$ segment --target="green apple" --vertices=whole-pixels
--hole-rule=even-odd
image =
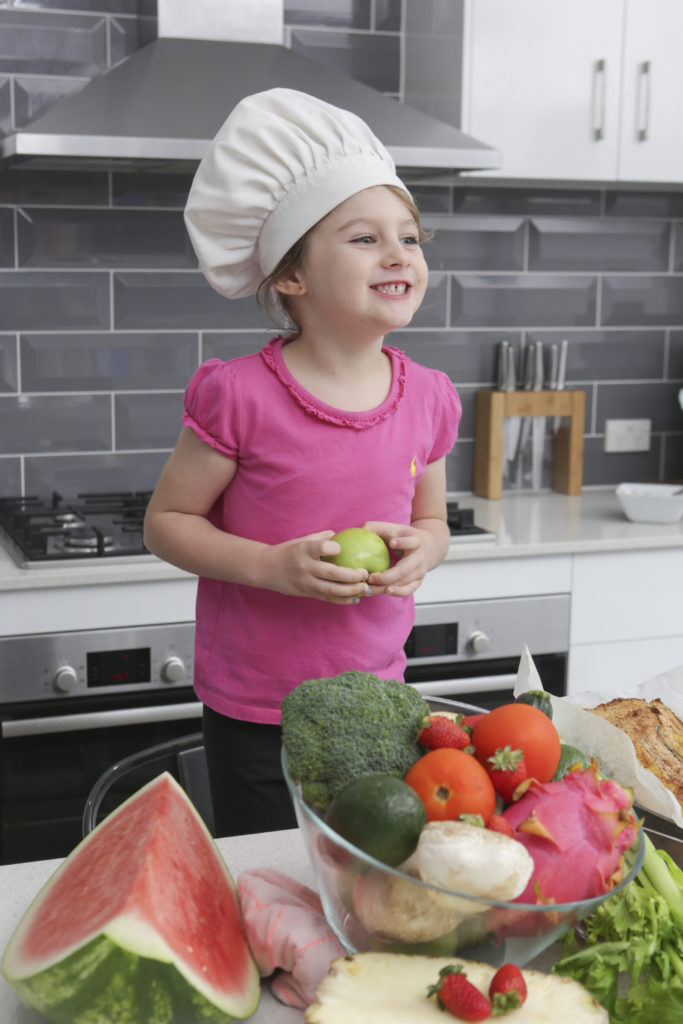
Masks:
[[[323,560],[342,566],[352,568],[365,568],[369,573],[382,572],[390,567],[390,556],[389,551],[383,539],[377,534],[372,531],[362,528],[348,528],[337,533],[331,539],[340,545],[342,551],[337,555],[322,556]]]

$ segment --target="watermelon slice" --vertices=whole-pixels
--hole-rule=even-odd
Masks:
[[[57,869],[29,907],[10,940],[2,960],[2,972],[22,1001],[56,1024],[200,1024],[220,1024],[252,1015],[260,997],[259,975],[246,940],[236,888],[212,838],[183,790],[167,772],[137,791],[89,834]]]

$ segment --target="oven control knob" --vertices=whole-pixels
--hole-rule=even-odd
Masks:
[[[475,630],[469,635],[467,642],[467,646],[473,654],[483,654],[489,651],[491,643],[490,639],[482,630]]]
[[[186,669],[183,661],[178,656],[170,656],[162,663],[161,670],[161,677],[164,682],[173,683],[181,681],[185,676]]]
[[[78,681],[77,673],[73,667],[66,665],[58,669],[53,678],[53,684],[55,689],[62,693],[68,693],[72,691],[76,685]]]

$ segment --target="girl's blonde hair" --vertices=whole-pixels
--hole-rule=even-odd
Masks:
[[[276,328],[289,331],[294,337],[300,329],[294,318],[290,301],[288,296],[278,291],[276,287],[278,280],[290,273],[298,271],[303,266],[308,238],[320,221],[318,221],[286,252],[275,268],[259,285],[256,295],[257,303],[266,313]],[[420,243],[431,239],[431,232],[427,232],[421,227],[419,210],[409,193],[395,185],[388,184],[383,186],[393,193],[404,203],[417,223]]]

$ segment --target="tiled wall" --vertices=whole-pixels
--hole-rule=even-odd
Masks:
[[[151,487],[178,433],[184,384],[200,361],[211,356],[228,357],[258,348],[270,333],[253,300],[226,301],[211,290],[198,270],[181,218],[190,178],[132,173],[31,171],[16,167],[0,172],[0,494]],[[447,370],[460,389],[464,410],[461,436],[448,460],[450,490],[471,490],[475,392],[494,383],[496,345],[506,337],[518,352],[527,341],[569,339],[568,385],[586,390],[585,485],[601,485],[625,479],[683,479],[683,416],[676,397],[683,384],[683,192],[501,188],[465,180],[457,186],[416,190],[428,226],[437,230],[426,251],[432,271],[427,299],[411,327],[391,339],[421,362]],[[288,42],[389,93],[400,95],[400,0],[286,0]],[[35,68],[37,79],[57,82],[65,71],[50,65],[43,32],[48,21],[63,42],[73,30],[73,18],[89,20],[91,43],[97,21],[105,23],[110,47],[114,23],[127,22],[126,38],[141,40],[132,27],[140,10],[133,0],[33,0],[29,9],[0,0],[0,40],[9,40],[10,53],[0,41],[0,111],[10,80],[16,96]],[[616,455],[603,453],[604,424],[607,418],[650,418],[653,432],[650,453]],[[21,44],[5,30],[21,17],[29,30]]]

